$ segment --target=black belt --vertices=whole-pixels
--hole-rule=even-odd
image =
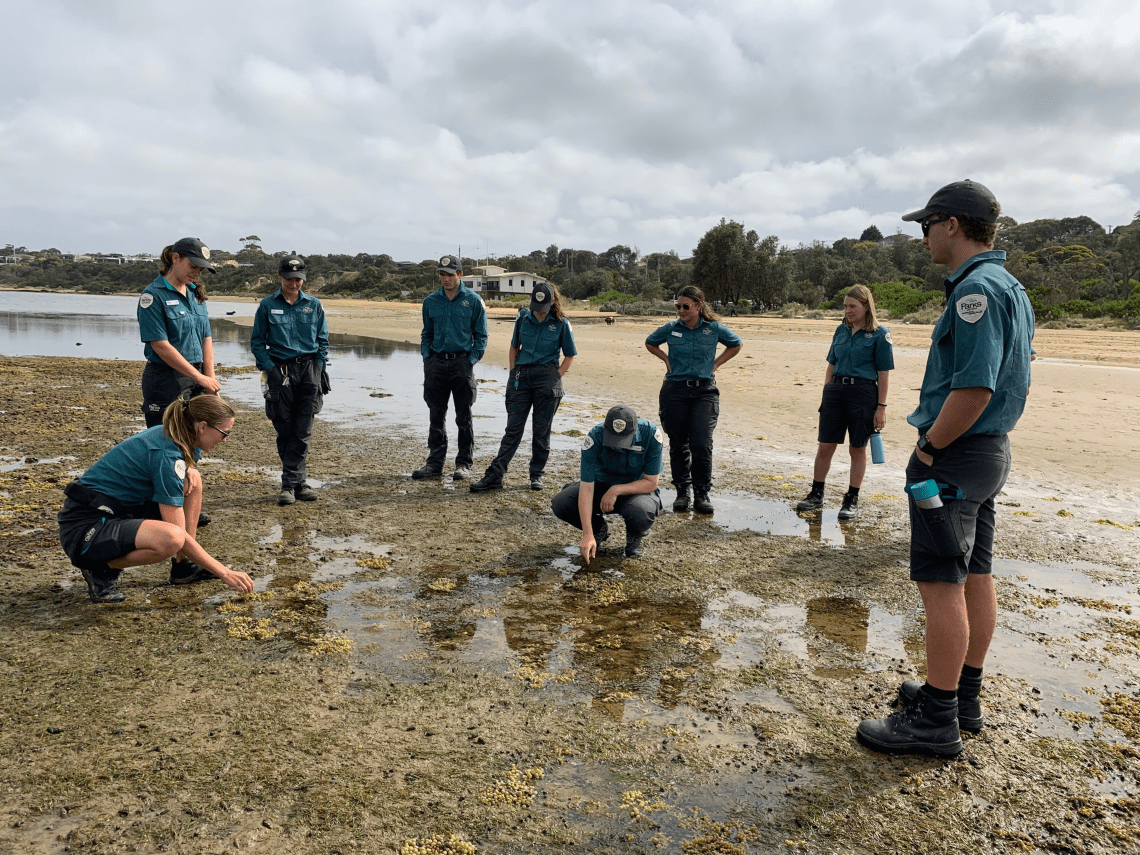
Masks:
[[[303,364],[317,357],[315,353],[301,356],[284,359],[276,363],[277,365],[290,364]]]
[[[843,384],[844,385],[859,385],[868,384],[877,385],[877,380],[873,380],[864,378],[845,376],[834,376],[832,382]]]
[[[110,516],[127,517],[133,518],[139,516],[139,506],[129,505],[91,489],[77,480],[73,480],[65,486],[64,491],[66,496],[81,505],[106,513]]]
[[[456,351],[454,352],[437,352],[433,354],[445,360],[453,360],[462,357],[466,358],[470,356],[468,351]]]
[[[691,387],[701,387],[715,384],[715,378],[702,378],[700,379],[671,379],[670,382],[681,384]]]

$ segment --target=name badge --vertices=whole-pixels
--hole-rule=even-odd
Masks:
[[[271,309],[271,314],[282,315],[284,314],[284,310],[275,309]]]
[[[174,306],[179,305],[179,301],[177,299],[173,300],[168,300],[166,301],[166,305],[170,306]]]
[[[677,337],[683,337],[682,333],[677,331],[673,331],[670,335]]]

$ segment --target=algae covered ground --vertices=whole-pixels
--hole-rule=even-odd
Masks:
[[[668,512],[657,522],[642,559],[620,559],[621,525],[598,561],[583,569],[573,532],[548,511],[553,490],[576,475],[576,454],[556,453],[543,492],[531,492],[519,473],[504,491],[475,496],[445,480],[411,481],[425,448],[417,430],[380,436],[319,424],[309,470],[322,483],[318,503],[275,506],[277,471],[271,427],[259,412],[241,411],[232,437],[202,464],[212,522],[200,538],[211,554],[255,577],[256,594],[241,599],[218,583],[172,588],[159,565],[125,572],[122,605],[94,606],[58,545],[54,520],[66,481],[140,426],[137,363],[0,357],[0,528],[0,849],[13,852],[504,853],[725,853],[1128,852],[1140,849],[1140,732],[1135,522],[1027,485],[1006,491],[999,526],[1001,627],[984,698],[989,724],[955,760],[880,756],[858,746],[852,735],[860,718],[885,714],[899,681],[918,674],[923,661],[922,611],[906,575],[906,522],[901,493],[866,495],[860,520],[774,534]],[[801,474],[718,458],[718,491],[741,503],[784,508],[806,490]]]

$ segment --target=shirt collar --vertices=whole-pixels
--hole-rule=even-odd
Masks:
[[[986,263],[993,263],[1004,264],[1007,255],[1004,250],[989,250],[975,255],[964,262],[943,282],[947,301],[960,282],[972,269]]]

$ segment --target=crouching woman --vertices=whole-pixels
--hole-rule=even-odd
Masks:
[[[201,453],[210,451],[227,438],[234,424],[234,410],[216,395],[202,395],[189,400],[177,399],[164,411],[162,424],[147,429],[118,444],[65,489],[66,498],[58,517],[61,543],[66,554],[83,575],[92,603],[110,603],[123,601],[117,579],[124,568],[152,564],[171,558],[170,584],[188,584],[217,578],[236,591],[247,594],[253,590],[253,581],[247,574],[231,570],[213,558],[195,541],[203,490],[202,479],[196,465]]]

